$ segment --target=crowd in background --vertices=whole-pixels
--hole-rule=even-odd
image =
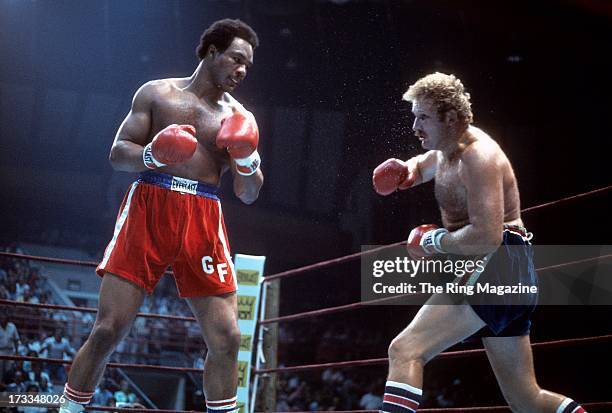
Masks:
[[[375,410],[379,408],[384,387],[384,371],[380,369],[357,368],[344,370],[329,368],[319,372],[300,374],[279,374],[277,382],[277,400],[276,411]],[[28,308],[0,307],[0,353],[58,359],[71,359],[90,331],[94,321],[94,315],[87,312],[70,312]],[[287,364],[317,363],[378,357],[386,352],[386,344],[378,332],[365,331],[358,326],[344,323],[318,323],[314,321],[279,326],[278,358]],[[183,352],[186,360],[173,363],[202,368],[205,349],[197,323],[142,317],[137,317],[129,334],[118,346],[110,361],[145,364],[168,364],[167,360],[161,361],[163,354],[170,352]],[[67,378],[68,365],[29,361],[6,362],[0,364],[0,391],[59,394]],[[34,266],[30,261],[0,258],[0,298],[31,303],[52,303],[51,294],[45,287],[44,267]],[[178,299],[172,277],[164,277],[154,294],[146,298],[140,312],[180,316],[192,316],[186,302]],[[92,404],[104,406],[122,406],[141,402],[114,369],[108,369],[103,380],[97,388]],[[427,401],[430,406],[451,406],[453,385],[439,388]],[[9,252],[24,253],[15,246],[3,249]],[[24,412],[35,413],[47,410],[24,410]],[[192,391],[201,393],[195,385]]]
[[[91,328],[93,317],[90,313],[77,312],[66,316],[66,312],[24,307],[2,306],[0,310],[0,355],[15,355],[33,358],[70,359],[75,355],[75,349],[83,342],[83,336],[78,334]],[[28,359],[14,361],[0,360],[0,392],[56,395],[62,393],[69,369],[69,365],[43,362]],[[0,299],[24,302],[35,304],[52,303],[51,294],[45,285],[44,267],[34,265],[29,261],[0,257]],[[91,404],[116,407],[140,405],[140,400],[132,390],[128,382],[120,377],[117,372],[109,369],[102,381],[95,391]],[[57,411],[56,409],[36,407],[18,407],[11,410],[27,413],[41,413]],[[80,328],[72,328],[73,335],[67,333],[65,326],[73,319],[79,320]],[[9,246],[0,249],[5,252],[24,254],[18,246]]]

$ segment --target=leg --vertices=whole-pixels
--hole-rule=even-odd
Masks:
[[[504,396],[513,412],[537,413],[542,412],[549,412],[554,413],[561,412],[565,413],[564,409],[558,410],[562,403],[567,400],[571,401],[564,396],[541,389],[537,383],[534,370],[532,352],[529,335],[510,337],[492,337],[482,338],[491,365]],[[576,410],[577,413],[585,410]]]
[[[107,272],[103,278],[100,293],[97,317],[90,335],[75,357],[71,368],[68,380],[69,386],[75,390],[85,392],[93,392],[103,373],[109,357],[117,345],[127,334],[140,307],[145,297],[145,291],[124,279]]]
[[[435,356],[447,348],[478,331],[485,324],[468,304],[454,304],[454,297],[443,294],[434,294],[419,311],[408,327],[393,340],[389,348],[389,371],[381,412],[410,413],[415,412],[420,404],[422,393],[424,365]]]
[[[236,393],[238,377],[237,358],[240,340],[240,333],[237,322],[237,297],[234,292],[226,295],[189,298],[188,302],[200,326],[208,350],[204,365],[204,388],[206,399],[210,401],[225,400],[235,397]]]
[[[480,330],[485,324],[468,304],[453,304],[453,298],[443,294],[435,294],[426,302],[409,325],[392,341],[389,350],[389,373],[388,380],[405,383],[418,388],[422,388],[422,377],[424,365],[442,351]]]

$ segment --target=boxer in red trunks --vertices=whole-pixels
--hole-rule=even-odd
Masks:
[[[408,238],[408,250],[414,258],[430,258],[433,254],[486,255],[489,262],[479,276],[493,283],[504,277],[506,282],[523,281],[531,286],[537,283],[532,257],[530,241],[531,237],[522,226],[518,185],[510,162],[500,147],[488,134],[472,125],[473,118],[469,96],[460,80],[452,75],[435,73],[418,80],[404,95],[404,99],[412,103],[414,118],[413,130],[427,152],[407,160],[389,159],[376,168],[373,175],[374,189],[384,196],[435,179],[435,193],[441,212],[444,229],[428,224],[413,229]],[[567,397],[540,388],[535,377],[529,333],[530,319],[537,297],[528,297],[527,305],[495,304],[483,303],[482,297],[465,297],[443,293],[432,295],[408,326],[391,343],[389,349],[389,372],[381,411],[391,413],[411,413],[417,411],[422,395],[424,366],[427,362],[449,347],[477,333],[482,339],[489,360],[505,398],[513,412],[582,413],[584,409]]]
[[[97,318],[91,333],[75,357],[64,392],[66,400],[59,409],[63,413],[80,412],[89,401],[103,373],[110,355],[129,330],[146,294],[150,294],[168,266],[172,266],[179,294],[187,300],[200,326],[208,350],[204,367],[204,386],[208,412],[224,413],[236,410],[237,360],[240,336],[237,321],[236,281],[220,203],[216,190],[224,172],[231,170],[235,195],[248,205],[257,199],[263,180],[257,148],[258,131],[254,116],[229,94],[244,80],[253,62],[253,51],[258,45],[258,38],[253,29],[240,20],[223,19],[214,23],[203,33],[197,51],[200,62],[191,77],[154,80],[143,85],[135,94],[131,110],[119,128],[110,152],[110,162],[115,170],[140,173],[138,180],[129,188],[119,212],[113,236],[97,269],[102,279]]]

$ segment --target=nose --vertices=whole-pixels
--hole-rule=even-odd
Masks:
[[[243,79],[246,77],[247,69],[246,70],[246,65],[240,65],[236,70],[236,75]]]
[[[412,126],[413,131],[417,131],[418,127],[419,129],[418,118],[415,118]]]

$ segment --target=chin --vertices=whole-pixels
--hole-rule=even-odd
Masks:
[[[228,93],[233,91],[237,89],[237,86],[224,86],[222,87],[223,91]]]

